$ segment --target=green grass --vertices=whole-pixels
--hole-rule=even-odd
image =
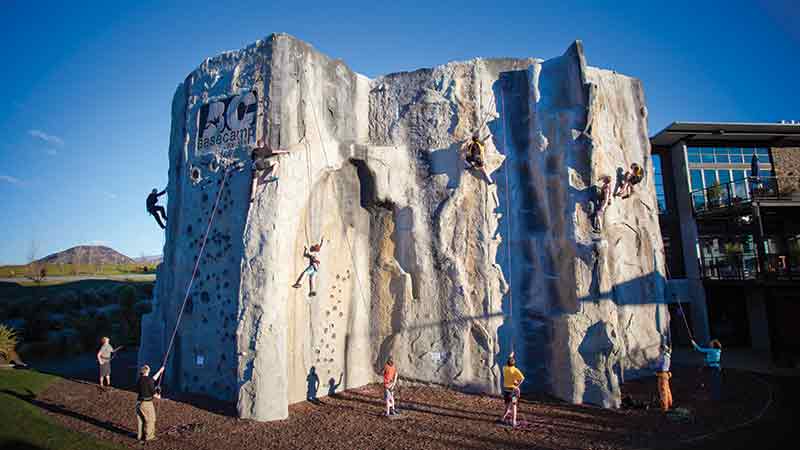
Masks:
[[[87,435],[69,430],[55,423],[38,408],[26,400],[39,393],[58,378],[53,376],[27,370],[0,369],[0,427],[0,448],[71,450],[91,449],[108,450],[121,448],[98,440]]]
[[[77,265],[71,264],[44,264],[47,276],[64,276],[87,275],[118,275],[136,273],[155,273],[156,264],[110,264],[102,265],[82,264]],[[6,266],[0,266],[0,278],[18,278],[25,279],[30,270],[24,265],[8,265]],[[142,270],[145,265],[149,271],[145,272]]]

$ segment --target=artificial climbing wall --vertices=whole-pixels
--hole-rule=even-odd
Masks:
[[[529,378],[528,389],[545,391],[572,402],[617,406],[620,380],[637,375],[654,359],[668,325],[663,300],[663,262],[652,179],[648,174],[630,199],[613,201],[600,234],[590,232],[594,185],[601,174],[617,174],[636,161],[651,171],[643,94],[638,80],[586,66],[580,42],[553,59],[479,59],[368,79],[294,38],[278,34],[245,49],[209,59],[180,85],[173,102],[173,124],[170,148],[169,219],[164,264],[159,268],[155,311],[144,319],[141,362],[153,362],[166,352],[199,249],[198,240],[222,186],[220,206],[177,337],[168,372],[170,387],[236,401],[240,416],[262,420],[286,418],[291,403],[379,380],[384,360],[392,354],[403,378],[478,392],[499,393],[501,385],[501,366],[512,349]],[[276,180],[258,183],[251,204],[249,147],[260,137],[288,153],[277,158]],[[486,164],[492,183],[464,167],[458,148],[476,131],[486,138]],[[324,238],[320,271],[315,280],[316,296],[310,296],[307,277],[300,288],[291,287],[306,264],[302,249]]]

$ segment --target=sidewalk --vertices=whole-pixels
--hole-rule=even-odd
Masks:
[[[739,349],[739,348],[727,350],[723,348],[722,357],[722,367],[749,371],[762,374],[782,376],[800,376],[800,368],[776,368],[767,354],[750,349]],[[691,349],[683,348],[677,348],[673,350],[672,359],[673,364],[685,366],[703,366],[703,355]]]

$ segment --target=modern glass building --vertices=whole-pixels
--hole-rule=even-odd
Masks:
[[[701,123],[675,122],[651,138],[654,174],[669,274],[671,295],[691,309],[692,326],[698,336],[719,338],[730,346],[746,346],[769,352],[780,362],[800,362],[800,328],[789,324],[786,318],[800,315],[800,175],[800,123]]]

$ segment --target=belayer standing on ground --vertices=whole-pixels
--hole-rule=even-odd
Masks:
[[[151,377],[149,376],[150,368],[147,364],[140,368],[140,376],[137,382],[137,393],[138,393],[136,405],[137,426],[137,440],[143,442],[155,440],[156,418],[156,411],[153,403],[157,390],[155,383],[160,377],[164,370],[163,366]]]
[[[320,239],[319,244],[313,244],[310,248],[304,247],[304,252],[303,256],[309,260],[309,264],[300,275],[293,286],[295,288],[300,288],[302,279],[308,273],[310,290],[309,293],[310,297],[316,295],[314,288],[314,279],[318,270],[319,272],[320,261],[317,256],[321,249],[324,239]]]
[[[384,385],[384,398],[386,407],[385,416],[387,417],[397,415],[394,390],[397,384],[398,376],[396,367],[391,356],[389,356],[385,365],[383,373]]]
[[[705,367],[710,377],[712,400],[721,400],[721,355],[722,347],[720,342],[716,338],[710,342],[710,347],[708,348],[701,347],[692,339],[692,344],[695,349],[696,350],[705,354]]]
[[[632,163],[629,171],[625,172],[622,184],[615,196],[620,196],[624,199],[630,196],[633,192],[633,186],[642,181],[644,175],[644,171],[642,167],[636,163]]]
[[[602,230],[604,213],[607,207],[610,206],[612,200],[611,183],[612,180],[610,176],[604,175],[598,180],[603,183],[600,188],[597,201],[597,205],[594,216],[593,225],[594,231],[599,232]]]
[[[485,166],[484,155],[485,142],[488,137],[481,139],[479,133],[475,132],[472,136],[471,139],[462,146],[462,151],[465,155],[465,159],[468,169],[475,169],[481,172],[487,183],[491,185],[493,182]]]
[[[289,150],[277,150],[273,149],[268,145],[264,145],[263,139],[259,139],[256,146],[251,153],[251,158],[253,163],[251,189],[250,190],[250,203],[254,200],[258,185],[279,180],[274,174],[277,170],[279,162],[276,157],[281,154],[289,153]]]
[[[671,363],[671,350],[668,344],[663,344],[661,348],[662,352],[658,362],[658,366],[656,370],[656,374],[658,382],[658,391],[661,409],[664,411],[668,411],[673,405],[670,383],[671,375],[670,369]]]
[[[517,407],[518,399],[521,395],[520,386],[525,378],[521,371],[516,367],[516,363],[513,351],[508,358],[506,366],[503,367],[503,376],[504,384],[503,395],[505,403],[505,412],[501,420],[506,424],[510,423],[513,427],[517,427]]]
[[[155,219],[161,228],[165,229],[164,223],[167,219],[166,212],[163,206],[157,205],[158,198],[166,193],[166,189],[160,192],[154,188],[148,196],[146,202],[147,212],[154,216]],[[162,216],[163,218],[163,223],[162,220]]]
[[[97,359],[99,366],[99,384],[102,388],[104,385],[104,379],[106,386],[110,387],[111,363],[114,352],[120,348],[114,349],[110,344],[110,339],[107,337],[102,337],[101,342],[102,344],[97,354]]]

